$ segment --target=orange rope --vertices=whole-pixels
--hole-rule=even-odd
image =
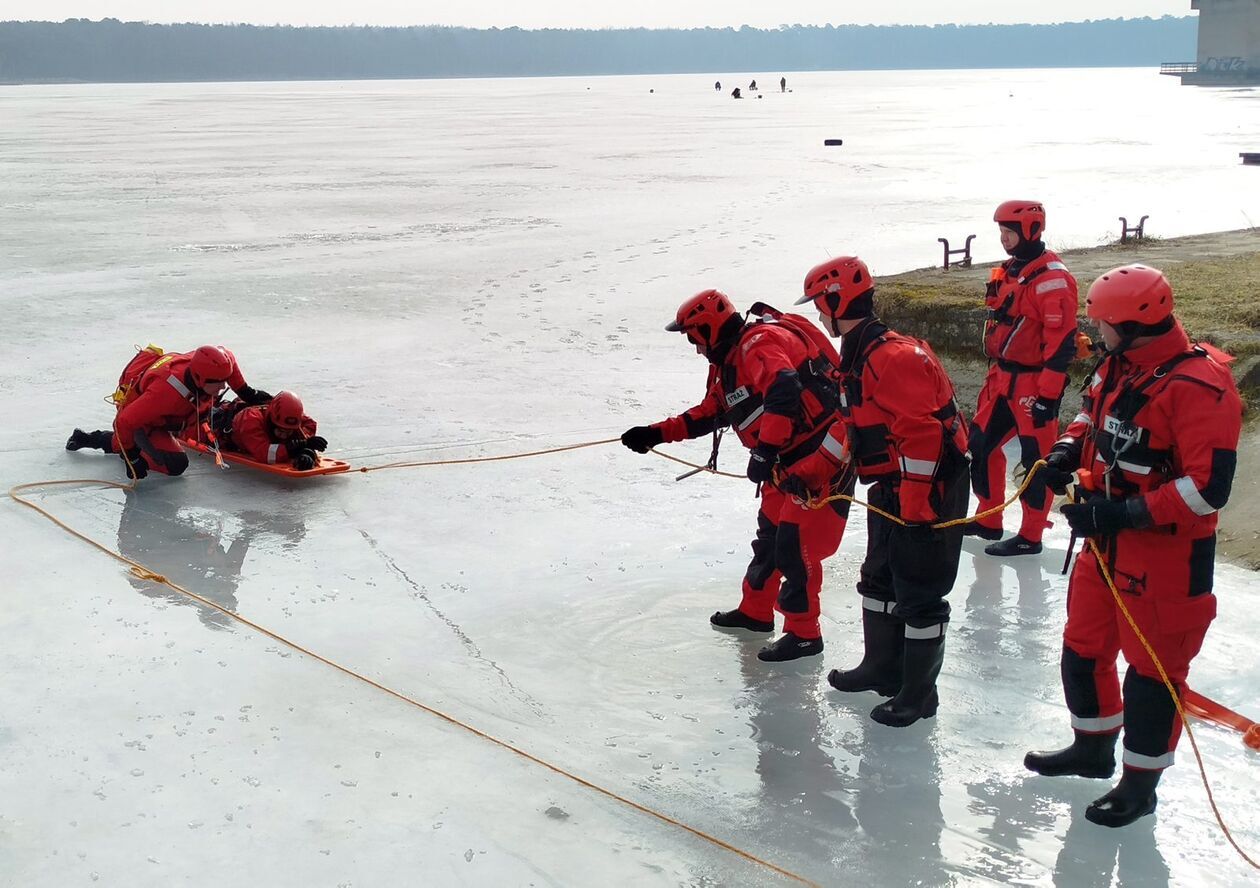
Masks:
[[[973,522],[1002,512],[1016,501],[1030,485],[1037,470],[1046,463],[1039,459],[1028,471],[1018,488],[1003,503],[971,516],[951,520],[930,525],[934,529],[943,529]],[[907,526],[907,522],[897,516],[847,494],[834,494],[825,497],[809,500],[804,504],[811,509],[820,509],[832,502],[843,500],[863,507],[899,525]],[[746,476],[718,471],[688,461],[653,448],[652,452],[669,460],[719,476],[740,479]]]
[[[723,477],[739,479],[743,479],[747,476],[740,474],[734,474],[710,468],[706,465],[700,465],[666,453],[655,448],[651,448],[651,452],[668,460],[711,474]]]
[[[1100,569],[1123,614],[1156,666],[1175,703],[1195,755],[1201,777],[1210,805],[1218,823],[1230,844],[1247,863],[1256,868],[1260,867],[1236,842],[1224,821],[1215,800],[1198,747],[1181,702],[1159,659],[1126,607],[1094,541],[1090,539],[1088,543],[1094,554]],[[1003,511],[1015,502],[1031,483],[1038,469],[1046,463],[1039,459],[1028,471],[1017,489],[1004,503],[971,516],[933,524],[933,528],[942,529],[974,521]],[[809,500],[805,505],[810,508],[820,508],[831,502],[845,500],[861,506],[903,526],[907,523],[899,517],[846,494],[836,494],[823,498]],[[655,450],[659,455],[694,468],[706,468]],[[738,478],[743,476],[715,473]]]
[[[471,725],[328,658],[174,582],[76,530],[40,506],[20,496],[18,492],[39,487],[92,484],[126,490],[135,489],[135,482],[128,484],[90,479],[36,482],[14,486],[8,495],[18,503],[34,510],[64,530],[112,558],[128,566],[129,572],[136,577],[164,585],[207,607],[211,608],[286,646],[444,721],[498,746],[591,790],[690,834],[709,843],[803,885],[821,888],[817,883],[755,855],[715,836],[595,783]],[[559,449],[564,450],[608,442],[593,442]]]
[[[397,468],[482,463],[517,459],[569,451],[619,442],[620,438],[611,438],[522,453],[484,457],[408,462],[394,462],[375,466],[361,467],[356,470],[362,473]]]
[[[1125,604],[1095,540],[1088,538],[1087,543],[1106,582],[1121,612],[1151,659],[1170,694],[1184,727],[1194,753],[1204,787],[1212,810],[1220,827],[1231,845],[1243,859],[1254,868],[1260,869],[1260,865],[1247,854],[1234,839],[1217,806],[1206,772],[1202,757],[1181,700],[1158,657],[1142,632]]]

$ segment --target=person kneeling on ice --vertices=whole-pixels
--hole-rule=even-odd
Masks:
[[[292,392],[280,391],[267,403],[252,406],[241,400],[231,401],[212,412],[210,426],[223,450],[244,454],[259,463],[272,464],[290,463],[294,469],[305,471],[314,468],[319,462],[318,454],[327,448],[328,440],[316,434],[317,422],[305,414],[302,401]]]
[[[894,699],[874,707],[870,717],[883,724],[901,727],[937,713],[936,681],[943,663],[945,631],[951,609],[945,597],[954,585],[961,551],[962,526],[937,530],[932,524],[966,516],[969,496],[967,424],[957,408],[952,382],[927,343],[891,330],[874,315],[874,281],[865,263],[856,257],[836,257],[809,270],[799,304],[813,302],[827,331],[841,338],[841,413],[858,479],[870,483],[869,504],[900,520],[867,510],[867,551],[856,590],[862,597],[864,656],[856,669],[830,671],[828,682],[845,693],[871,690]],[[840,428],[833,426],[831,443],[819,449],[822,454],[840,453]]]
[[[824,648],[819,623],[822,561],[834,553],[840,544],[848,512],[848,501],[838,501],[813,510],[775,485],[782,472],[804,480],[813,490],[840,486],[851,492],[852,478],[844,478],[836,462],[810,458],[839,420],[834,374],[838,356],[822,332],[800,315],[785,314],[758,302],[744,319],[723,292],[708,289],[685,301],[666,330],[683,333],[710,363],[706,393],[701,403],[680,415],[651,425],[632,427],[621,436],[622,444],[641,454],[662,443],[699,437],[732,425],[742,443],[752,451],[746,476],[760,488],[760,506],[752,557],[744,579],[742,601],[737,609],[713,614],[710,622],[716,627],[772,633],[775,607],[784,614],[784,635],[758,653],[762,661],[784,661],[820,654]]]
[[[150,470],[173,476],[181,475],[190,463],[177,437],[189,428],[196,434],[227,386],[247,403],[256,404],[271,400],[271,394],[253,388],[246,383],[233,354],[223,346],[205,345],[192,352],[164,354],[153,346],[140,351],[123,370],[114,398],[117,408],[113,431],[101,430],[90,432],[75,428],[65,446],[68,451],[90,448],[120,454],[130,478],[145,478]]]
[[[1096,540],[1130,615],[1180,695],[1217,608],[1213,588],[1217,512],[1228,501],[1234,475],[1243,407],[1227,364],[1231,358],[1208,345],[1193,346],[1173,313],[1173,292],[1162,272],[1142,265],[1129,265],[1104,273],[1087,291],[1086,312],[1098,327],[1106,352],[1084,392],[1082,409],[1048,455],[1036,478],[1060,494],[1081,468],[1077,492],[1085,491],[1085,501],[1061,507],[1074,533]],[[1121,828],[1156,809],[1156,788],[1164,769],[1172,765],[1182,726],[1176,707],[1152,656],[1119,609],[1092,548],[1079,555],[1070,578],[1061,672],[1075,740],[1067,749],[1026,754],[1025,768],[1046,776],[1111,777],[1115,768],[1114,750],[1119,731],[1124,727],[1123,776],[1113,789],[1087,807],[1085,818],[1100,825]],[[1120,651],[1129,665],[1121,688],[1115,661]]]

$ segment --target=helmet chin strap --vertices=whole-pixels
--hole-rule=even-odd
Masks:
[[[1122,336],[1120,340],[1114,348],[1104,348],[1106,354],[1113,357],[1121,357],[1132,345],[1137,336],[1133,334],[1127,334]]]

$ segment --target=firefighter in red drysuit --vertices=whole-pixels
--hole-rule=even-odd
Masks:
[[[251,406],[240,400],[230,401],[212,412],[210,426],[223,449],[243,454],[258,462],[268,464],[291,464],[295,469],[304,471],[314,468],[319,462],[318,453],[327,449],[328,441],[317,433],[317,422],[305,414],[303,402],[292,392],[280,391],[267,403]]]
[[[1001,204],[993,215],[1000,228],[1002,245],[1011,258],[994,270],[984,298],[989,313],[984,328],[984,350],[990,364],[972,423],[970,443],[972,484],[982,512],[998,505],[1005,499],[1007,461],[1002,447],[1017,435],[1025,470],[1047,453],[1059,434],[1058,411],[1067,382],[1067,369],[1076,352],[1078,298],[1077,283],[1059,257],[1045,247],[1042,238],[1045,225],[1045,209],[1036,201],[1014,200]],[[1030,485],[1021,498],[1023,520],[1017,536],[986,546],[985,552],[997,556],[1038,554],[1052,499],[1041,485]],[[965,533],[996,541],[1002,538],[1001,514],[968,525]]]
[[[801,303],[812,301],[831,335],[841,337],[841,405],[844,432],[859,480],[870,483],[869,504],[904,520],[904,525],[868,509],[868,543],[857,589],[862,598],[864,656],[857,668],[829,672],[828,683],[845,693],[873,690],[892,699],[873,708],[871,717],[882,724],[901,727],[937,713],[936,681],[942,665],[949,605],[945,598],[954,584],[961,552],[962,526],[939,530],[930,525],[966,516],[968,506],[967,425],[957,407],[952,383],[928,344],[891,330],[874,315],[874,281],[864,261],[844,255],[818,265],[806,275]],[[836,455],[842,443],[838,424],[818,455]]]
[[[851,492],[853,481],[831,462],[809,459],[838,419],[834,373],[838,356],[824,334],[802,316],[782,313],[759,302],[751,308],[747,322],[735,309],[726,295],[710,288],[685,301],[667,330],[683,333],[710,362],[705,398],[697,406],[662,422],[628,429],[621,437],[626,447],[643,454],[660,443],[699,437],[730,425],[751,453],[746,475],[761,488],[758,527],[738,609],[712,614],[711,623],[717,627],[773,632],[775,609],[784,614],[784,635],[757,654],[763,661],[782,661],[820,654],[824,647],[819,623],[822,562],[839,548],[849,507],[844,500],[814,511],[775,485],[774,477],[793,477],[815,489],[836,487]],[[822,470],[822,477],[807,473]]]
[[[1229,500],[1243,408],[1224,354],[1209,346],[1193,346],[1173,313],[1173,294],[1167,279],[1156,269],[1132,264],[1103,274],[1090,288],[1086,302],[1088,316],[1096,322],[1107,351],[1085,391],[1082,409],[1050,454],[1038,478],[1061,493],[1076,468],[1092,473],[1080,486],[1088,489],[1086,501],[1062,508],[1075,534],[1095,538],[1126,606],[1180,694],[1216,609],[1213,585],[1217,512]],[[1175,705],[1149,655],[1120,611],[1092,552],[1086,548],[1078,558],[1070,580],[1061,670],[1074,736],[1073,745],[1057,751],[1028,753],[1024,766],[1043,775],[1112,776],[1117,735],[1124,728],[1123,775],[1117,786],[1086,808],[1087,819],[1111,827],[1123,826],[1155,810],[1157,782],[1170,764],[1182,729]],[[1129,664],[1121,690],[1115,659],[1120,651]]]
[[[250,387],[245,381],[232,353],[222,346],[205,345],[192,352],[163,354],[153,349],[142,350],[125,368],[120,378],[116,401],[118,408],[113,430],[86,432],[76,427],[65,445],[68,451],[91,448],[120,454],[130,478],[144,478],[150,470],[169,475],[182,475],[189,463],[177,437],[185,431],[196,436],[202,432],[202,424],[227,386],[248,403],[263,403],[272,397],[267,392]]]

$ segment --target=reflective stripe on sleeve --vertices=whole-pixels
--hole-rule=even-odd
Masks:
[[[909,640],[927,640],[945,637],[945,623],[939,623],[926,627],[915,627],[908,625],[905,626],[904,637]]]
[[[268,464],[273,464],[277,461],[278,450],[280,446],[279,444],[272,444],[268,447],[267,456],[267,460]]]
[[[835,439],[830,434],[824,437],[820,448],[835,460],[842,463],[847,463],[850,459],[850,455],[846,444]]]
[[[764,406],[758,406],[737,428],[741,431],[746,429],[762,416],[764,412]]]
[[[1061,289],[1065,289],[1069,286],[1067,280],[1062,278],[1057,278],[1037,284],[1034,291],[1038,294],[1041,294]]]
[[[1174,487],[1185,503],[1196,515],[1203,516],[1211,515],[1217,510],[1206,501],[1191,478],[1184,476],[1177,479],[1174,483]]]
[[[1051,261],[1046,266],[1046,270],[1053,270],[1068,271],[1067,267],[1064,263],[1057,261]]]
[[[1145,770],[1161,770],[1174,765],[1174,753],[1171,751],[1159,756],[1148,756],[1137,753],[1125,748],[1123,752],[1122,759],[1124,765]]]
[[[1123,726],[1124,718],[1122,711],[1113,715],[1094,718],[1080,717],[1075,715],[1071,715],[1071,728],[1088,733],[1105,733],[1117,730]]]
[[[937,463],[933,461],[907,458],[903,456],[901,459],[901,466],[903,474],[932,477],[935,472],[937,467]]]
[[[167,381],[183,398],[187,398],[191,395],[191,391],[187,387],[179,378],[174,375],[169,375]]]

